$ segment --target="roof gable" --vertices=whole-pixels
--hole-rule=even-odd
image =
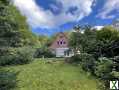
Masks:
[[[54,49],[59,48],[67,48],[68,46],[68,39],[66,35],[62,32],[61,32],[57,34],[56,33],[56,38],[51,45],[50,48]]]

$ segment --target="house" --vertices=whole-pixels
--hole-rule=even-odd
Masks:
[[[69,47],[69,44],[68,39],[65,33],[61,32],[57,34],[55,39],[51,45],[50,48],[51,52],[57,56],[55,57],[70,57],[74,55],[73,50],[72,51]]]

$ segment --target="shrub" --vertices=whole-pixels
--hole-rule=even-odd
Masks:
[[[1,66],[10,65],[15,64],[13,65],[20,64],[25,64],[30,62],[33,58],[33,50],[34,52],[33,48],[29,47],[24,47],[20,48],[9,48],[2,50],[3,53],[0,57],[0,64]]]
[[[96,64],[95,71],[95,75],[100,78],[103,79],[109,79],[111,76],[112,78],[111,73],[113,65],[113,63],[111,59],[105,57],[101,57],[101,59],[100,57]]]
[[[112,71],[111,74],[114,79],[118,79],[119,81],[119,72],[116,71]]]
[[[0,70],[0,90],[9,90],[15,87],[16,85],[16,73],[11,72],[7,71]]]
[[[115,62],[115,67],[116,71],[119,71],[119,56],[115,56],[113,59]]]
[[[109,90],[109,85],[110,81],[112,81],[119,80],[119,72],[113,71],[112,72],[113,63],[111,59],[103,57],[104,58],[99,58],[99,62],[97,62],[95,69],[95,73],[98,78],[102,80],[102,86],[101,86],[103,90]]]
[[[13,63],[14,64],[25,64],[31,62],[33,60],[34,50],[32,47],[22,47],[24,48],[20,48],[16,49],[17,53],[17,55],[14,60]]]
[[[73,56],[71,59],[71,62],[75,63],[79,63],[85,71],[89,71],[93,72],[93,70],[95,63],[95,57],[94,59],[93,55],[85,53],[81,53],[83,54]]]
[[[39,48],[38,48],[35,53],[34,57],[37,58],[42,58],[44,56],[46,58],[51,58],[56,56],[48,49],[41,48],[43,49]]]
[[[85,53],[84,53],[80,55],[81,60],[80,64],[81,62],[82,68],[86,71],[94,72],[92,71],[94,71],[95,61],[95,57],[94,59],[93,55]]]
[[[81,60],[80,55],[75,55],[70,58],[66,58],[66,61],[70,63],[80,63]]]

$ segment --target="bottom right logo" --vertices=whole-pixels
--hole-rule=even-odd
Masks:
[[[119,81],[110,81],[110,89],[115,90],[119,90]]]

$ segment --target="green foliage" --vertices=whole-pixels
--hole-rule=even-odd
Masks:
[[[38,48],[35,53],[35,58],[42,58],[43,57],[48,58],[52,58],[56,56],[53,54],[52,53],[48,48],[44,48],[42,47],[43,48]]]
[[[96,31],[92,30],[91,29],[86,27],[84,33],[78,32],[74,32],[70,34],[71,39],[70,37],[69,39],[69,43],[71,47],[75,49],[76,48],[80,48],[80,51],[86,53],[91,53],[89,54],[93,53],[96,46],[96,41],[97,43],[96,38]]]
[[[30,47],[23,47],[21,48],[12,48],[2,49],[1,51],[0,60],[0,64],[1,66],[10,65],[23,64],[30,63],[28,62],[32,61],[34,53],[34,49]]]
[[[34,34],[29,30],[20,30],[21,38],[21,42],[22,46],[26,45],[24,46],[30,45],[31,46],[35,46],[39,45],[40,47],[38,36],[37,36]]]
[[[77,32],[72,32],[72,34],[70,34],[69,38],[70,36],[69,41],[69,43],[70,47],[76,49],[77,47],[81,47],[80,46],[83,41],[83,36],[80,32],[76,33]]]
[[[119,32],[115,29],[111,27],[104,27],[102,30],[98,31],[97,32],[97,39],[103,41],[107,40],[112,41],[114,40],[115,41],[119,40]]]
[[[11,21],[12,18],[10,14],[10,6],[1,5],[0,8],[1,8],[0,11],[0,15],[1,13],[0,18],[0,33],[1,31],[0,36],[0,43],[3,43],[1,44],[0,45],[1,46],[8,46],[13,45],[13,40],[14,42],[16,38],[20,38],[19,37],[18,31],[15,30],[18,29],[18,25],[12,20]],[[19,41],[18,39],[16,42],[16,44],[18,40]],[[4,14],[5,12],[5,16]],[[14,41],[13,39],[14,37]]]
[[[116,71],[112,71],[111,73],[112,77],[119,80],[119,72]]]
[[[96,64],[95,71],[96,76],[102,79],[109,79],[111,76],[111,74],[110,74],[112,70],[113,62],[109,59],[105,57],[101,57],[101,59],[100,57]]]
[[[65,58],[65,62],[67,63],[71,63],[76,64],[74,63],[79,64],[80,62],[80,56],[78,55],[73,55],[75,56]]]
[[[82,39],[83,42],[80,43],[83,49],[82,48],[83,52],[84,52],[92,54],[95,50],[97,41],[96,40],[96,31],[90,29],[86,29],[84,32]]]
[[[32,60],[33,56],[34,55],[30,55],[33,54],[32,49],[32,48],[29,47],[36,45],[37,43],[38,45],[39,40],[38,42],[38,37],[30,31],[30,29],[26,22],[26,18],[20,14],[20,13],[13,5],[8,3],[8,4],[2,0],[1,0],[0,5],[0,65],[4,65],[19,64],[23,64],[27,63]]]
[[[0,68],[0,90],[9,90],[13,89],[16,85],[16,76],[17,74],[13,72],[1,70]]]
[[[38,38],[40,44],[39,48],[40,46],[41,48],[49,46],[49,45],[51,42],[51,38],[47,36],[41,35],[39,35]]]
[[[49,47],[54,39],[55,39],[53,35],[53,37],[43,36],[45,35],[39,35],[39,46],[36,47],[36,51],[34,56],[37,58],[43,58],[41,57],[50,58],[55,57],[55,56],[49,49]]]
[[[0,2],[0,33],[1,31],[0,36],[0,46],[5,46],[16,47],[20,47],[26,45],[35,45],[33,44],[38,42],[38,40],[37,36],[33,35],[33,33],[28,29],[30,29],[26,22],[26,18],[20,14],[20,12],[11,4],[9,4],[5,5],[3,1],[1,4]]]
[[[1,3],[5,5],[9,4],[9,1],[7,0],[0,0],[0,4]]]
[[[81,62],[79,63],[83,68],[83,69],[90,72],[97,77],[104,80],[104,84],[103,88],[106,89],[107,89],[107,85],[108,81],[106,80],[109,80],[113,78],[119,79],[118,77],[119,63],[119,31],[118,31],[111,27],[104,27],[103,29],[99,31],[95,31],[89,28],[83,28],[85,29],[84,33],[83,33],[79,36],[74,35],[74,33],[71,34],[72,37],[70,41],[71,41],[70,43],[71,47],[75,47],[73,48],[79,47],[82,54],[81,54],[77,56],[77,55],[71,58],[71,60],[72,60],[76,63]],[[112,67],[115,65],[115,66],[116,71],[112,71]],[[85,55],[85,54],[82,56],[83,53],[87,53],[89,55]],[[77,41],[77,38],[79,38],[81,39]],[[115,61],[115,64],[114,63],[113,65],[113,61]]]
[[[99,59],[96,64],[95,69],[95,75],[102,80],[103,83],[101,87],[103,90],[109,90],[109,80],[119,80],[119,72],[113,71],[113,67],[114,65],[112,59],[106,58],[107,57],[103,57],[99,58]]]
[[[106,27],[101,30],[99,31],[92,30],[91,28],[85,28],[85,29],[84,33],[81,34],[80,32],[76,33],[77,32],[73,32],[71,35],[71,39],[69,39],[70,43],[70,46],[74,48],[78,47],[79,49],[80,47],[80,51],[86,53],[92,54],[96,56],[94,57],[98,57],[96,58],[104,56],[105,57],[111,57],[119,55],[119,31],[118,31],[111,27]]]
[[[71,59],[71,62],[78,63],[80,64],[85,71],[88,71],[93,72],[94,70],[95,63],[95,59],[91,54],[83,53],[82,54],[73,56]]]
[[[119,56],[115,56],[113,59],[113,60],[115,63],[114,64],[116,71],[119,71]]]
[[[97,52],[99,52],[99,56],[109,57],[113,57],[119,55],[119,46],[118,48],[119,44],[119,41],[118,43],[119,39],[119,31],[118,31],[113,28],[109,27],[104,27],[106,28],[101,29],[103,30],[97,31],[96,40],[97,38]]]
[[[95,58],[90,54],[85,53],[80,55],[82,68],[86,71],[88,71],[93,72],[94,70],[95,62]]]

